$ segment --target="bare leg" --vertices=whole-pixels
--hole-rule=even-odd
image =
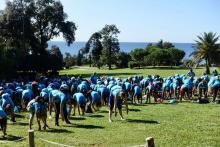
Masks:
[[[37,117],[38,126],[40,127],[38,129],[40,132],[41,128],[40,119],[38,118]]]
[[[31,131],[32,128],[34,116],[35,113],[33,112],[30,113],[29,124],[29,128]]]
[[[111,124],[112,120],[112,110],[109,110],[109,121]]]
[[[120,108],[119,113],[121,117],[121,120],[124,120],[122,113],[122,108],[121,110]]]

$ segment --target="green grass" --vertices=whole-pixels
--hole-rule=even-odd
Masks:
[[[121,121],[118,116],[117,118],[113,117],[113,123],[108,123],[108,112],[106,107],[103,107],[99,113],[87,114],[84,116],[75,116],[71,118],[72,125],[67,125],[60,120],[61,127],[54,127],[54,118],[49,120],[48,123],[51,129],[46,131],[35,131],[35,137],[36,146],[56,146],[42,141],[38,138],[42,138],[51,141],[74,146],[112,146],[110,147],[119,146],[128,146],[141,145],[145,143],[145,138],[150,136],[154,137],[156,146],[166,147],[176,146],[180,147],[191,146],[220,146],[220,122],[219,113],[220,109],[219,105],[213,104],[208,104],[204,105],[192,103],[183,103],[174,105],[164,104],[152,104],[140,106],[129,105],[130,110],[129,115],[125,115],[126,121]],[[22,137],[27,136],[28,124],[28,114],[26,113],[17,118],[18,123],[13,125],[14,124],[9,123],[8,128],[8,134],[13,135],[12,140],[16,137]],[[1,146],[28,146],[28,141],[26,140],[15,142],[12,141],[7,143],[2,144],[2,140],[0,137]],[[35,122],[34,129],[37,130],[36,120]]]
[[[134,75],[145,75],[143,76],[149,75],[153,75],[157,74],[163,76],[171,76],[177,74],[186,74],[189,70],[190,69],[179,68],[175,68],[175,67],[171,69],[171,68],[164,67],[156,68],[137,69],[131,69],[127,68],[123,69],[117,69],[109,70],[105,69],[89,68],[83,67],[83,69],[75,68],[76,69],[65,70],[61,70],[60,73],[62,75],[66,74],[71,75],[76,75],[76,76],[81,74],[84,77],[88,77],[94,72],[95,72],[100,75],[114,76],[119,77],[126,77]],[[199,76],[206,70],[203,68],[197,68],[199,69],[194,69],[195,74],[198,76]],[[211,72],[213,69],[214,68],[211,68]]]
[[[60,120],[60,127],[54,127],[54,119],[48,119],[48,123],[51,129],[46,131],[35,131],[35,142],[37,147],[42,146],[55,147],[56,145],[49,144],[39,139],[42,138],[51,141],[74,146],[109,146],[113,147],[122,146],[128,146],[143,145],[145,142],[145,138],[150,136],[154,137],[156,146],[166,147],[205,146],[220,146],[220,119],[219,115],[220,109],[219,105],[210,103],[204,105],[193,103],[187,103],[185,102],[174,105],[164,104],[151,104],[140,106],[129,105],[130,110],[129,115],[125,115],[126,121],[121,121],[118,117],[113,119],[113,123],[108,122],[108,107],[102,107],[101,112],[86,115],[82,117],[76,116],[71,118],[72,125],[67,125]],[[85,70],[73,69],[75,70],[66,70],[60,71],[60,74],[70,74],[77,75],[81,74],[85,77],[89,77],[94,71],[101,75],[108,75],[120,77],[125,77],[135,75],[139,75],[158,74],[162,76],[168,76],[176,74],[183,74],[187,73],[188,69],[177,69],[179,68],[171,69],[164,68],[152,69],[151,68],[145,69],[129,69],[99,70],[95,68],[90,68]],[[28,146],[28,139],[22,141],[14,142],[14,140],[27,136],[28,126],[28,113],[22,113],[17,119],[18,123],[14,124],[8,123],[8,129],[9,141],[5,143],[3,139],[0,136],[0,146],[9,146],[7,147],[16,146]],[[194,70],[198,77],[204,70],[203,68]],[[34,129],[37,130],[36,119],[34,125]]]

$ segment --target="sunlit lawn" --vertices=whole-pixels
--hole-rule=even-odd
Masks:
[[[39,138],[42,138],[54,142],[74,146],[104,146],[108,147],[121,146],[130,146],[143,145],[145,142],[145,138],[150,136],[154,137],[156,146],[178,147],[195,146],[201,147],[202,146],[220,146],[220,105],[214,104],[212,103],[203,105],[189,102],[185,102],[174,105],[168,104],[149,104],[140,106],[129,105],[130,110],[129,115],[125,115],[126,121],[121,121],[119,117],[114,119],[113,123],[108,122],[108,107],[102,107],[101,112],[91,114],[87,114],[84,116],[75,116],[71,118],[72,125],[67,125],[60,120],[60,127],[54,127],[54,118],[48,119],[48,123],[51,129],[44,131],[35,131],[35,139],[36,147],[43,146],[55,147],[55,145],[44,142]],[[62,74],[68,74],[77,75],[81,74],[85,77],[89,77],[91,73],[95,71],[100,75],[108,75],[120,77],[123,77],[135,75],[139,75],[158,74],[164,76],[168,76],[176,74],[185,74],[189,69],[169,69],[165,68],[155,69],[129,69],[99,70],[95,68],[85,69],[64,70],[59,73]],[[23,113],[17,116],[17,124],[13,124],[9,121],[8,130],[9,138],[7,142],[0,137],[0,146],[28,146],[28,139],[16,142],[12,141],[27,136],[28,126],[28,113]],[[204,70],[203,68],[194,70],[198,77]],[[34,129],[37,130],[36,119],[35,121]]]
[[[39,140],[42,138],[51,141],[73,146],[125,146],[144,145],[146,137],[153,136],[155,139],[155,144],[162,147],[166,146],[170,147],[183,146],[181,147],[190,146],[220,146],[220,114],[219,116],[220,108],[218,104],[208,104],[204,105],[192,103],[182,103],[174,105],[164,104],[155,104],[139,106],[129,105],[130,110],[129,115],[125,115],[126,120],[121,122],[120,117],[114,118],[113,124],[108,122],[108,112],[106,107],[102,108],[101,112],[87,115],[82,117],[76,116],[71,118],[72,125],[66,125],[62,122],[60,127],[54,127],[54,119],[49,120],[48,124],[52,129],[45,131],[36,131],[35,136],[36,146],[55,146]],[[18,139],[21,137],[27,136],[28,122],[27,114],[22,114],[17,119],[18,123],[14,125],[9,122],[8,130],[8,134],[11,135],[11,140]],[[26,140],[16,142],[10,141],[6,143],[1,142],[1,146],[28,146],[28,141]],[[35,122],[34,129],[37,130],[36,120]]]
[[[115,69],[111,70],[94,68],[84,67],[80,67],[82,68],[76,68],[68,70],[61,70],[60,73],[62,75],[66,74],[71,75],[76,75],[74,76],[81,75],[84,77],[88,77],[94,72],[95,72],[100,75],[111,76],[122,77],[126,77],[136,75],[145,75],[143,76],[151,75],[155,75],[155,74],[163,76],[171,76],[177,74],[185,74],[190,70],[188,69],[173,67],[174,68],[166,67],[155,68],[137,69],[131,69],[127,68],[123,69]],[[198,76],[199,76],[206,70],[203,68],[197,68],[199,69],[194,69],[195,74]],[[211,72],[213,69],[214,68],[211,68]]]

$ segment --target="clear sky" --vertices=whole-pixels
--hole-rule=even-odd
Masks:
[[[61,0],[64,6],[65,12],[69,15],[68,19],[75,22],[78,28],[76,34],[76,41],[87,41],[92,33],[98,31],[106,24],[116,24],[120,31],[119,40],[125,42],[155,42],[161,39],[172,42],[194,42],[196,36],[204,32],[213,31],[220,35],[220,0]],[[0,0],[0,9],[5,8],[4,0]],[[57,38],[54,40],[62,40],[62,38]]]

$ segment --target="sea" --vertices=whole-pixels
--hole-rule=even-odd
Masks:
[[[71,54],[72,55],[77,55],[78,51],[82,48],[85,47],[86,42],[75,42],[69,46],[68,46],[66,42],[62,41],[52,41],[48,42],[48,48],[50,49],[52,45],[55,45],[59,47],[63,55],[64,54],[67,52]],[[129,52],[136,48],[145,48],[148,44],[149,43],[143,42],[120,42],[120,51]],[[194,50],[193,47],[194,44],[192,43],[173,43],[174,47],[182,50],[186,52],[184,59],[188,59],[190,58],[189,56],[193,51]],[[153,44],[155,44],[154,42]]]

